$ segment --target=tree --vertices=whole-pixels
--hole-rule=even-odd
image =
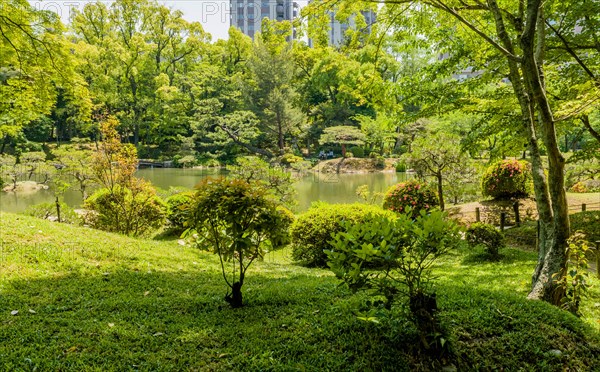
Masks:
[[[444,194],[443,189],[444,179],[448,173],[460,173],[462,167],[467,163],[468,158],[461,153],[460,147],[459,138],[441,133],[438,133],[417,139],[413,144],[412,152],[408,153],[406,157],[407,161],[409,167],[414,169],[421,178],[430,177],[435,177],[437,184],[437,191],[441,210],[445,210]]]
[[[266,198],[266,188],[241,180],[221,178],[217,179],[206,179],[198,185],[192,208],[191,226],[193,230],[188,231],[197,233],[197,243],[200,248],[214,252],[219,256],[223,277],[230,290],[224,299],[234,308],[243,306],[242,288],[248,267],[257,259],[262,259],[269,249],[277,249],[288,243],[288,228],[292,220],[291,213],[278,208],[276,203]],[[225,262],[233,262],[233,268],[230,272]]]
[[[60,91],[71,97],[70,102],[79,101],[76,105],[80,107],[82,115],[80,119],[85,120],[86,113],[89,114],[89,101],[86,100],[87,90],[84,83],[74,71],[73,57],[70,51],[70,44],[63,35],[64,28],[57,14],[50,11],[38,11],[25,0],[8,0],[1,3],[0,16],[0,137],[4,142],[0,152],[4,152],[4,146],[10,138],[17,138],[24,125],[51,114],[55,105]]]
[[[93,186],[96,182],[94,174],[92,170],[92,161],[93,155],[92,151],[79,149],[75,146],[62,146],[53,151],[53,155],[57,158],[55,164],[59,166],[68,177],[75,180],[83,201],[87,200],[89,188]]]
[[[565,290],[559,286],[557,278],[565,272],[567,240],[570,234],[570,228],[564,178],[564,168],[565,160],[559,150],[556,134],[557,120],[550,102],[545,73],[547,64],[546,53],[547,25],[562,18],[573,9],[581,10],[576,1],[563,1],[560,7],[553,7],[554,3],[535,0],[518,3],[499,3],[495,0],[483,2],[467,3],[448,0],[421,0],[416,2],[408,1],[384,1],[396,25],[426,34],[430,31],[437,32],[437,37],[442,40],[440,31],[453,33],[452,40],[460,40],[459,48],[471,50],[470,57],[484,68],[484,59],[499,61],[496,66],[498,78],[507,77],[520,110],[519,119],[522,138],[528,145],[533,171],[535,195],[539,218],[538,263],[532,277],[532,287],[528,297],[532,299],[541,299],[559,306]],[[544,144],[548,157],[547,178],[541,155],[540,140]],[[413,23],[412,14],[426,14],[430,18],[420,17],[426,22],[419,24]],[[434,27],[423,28],[426,24]]]
[[[346,155],[346,145],[360,145],[364,144],[365,135],[361,132],[358,128],[350,126],[337,126],[333,127],[326,128],[320,138],[320,143],[323,144],[332,143],[341,145],[342,149],[342,156],[345,157]]]
[[[248,66],[251,74],[251,81],[246,87],[249,102],[249,106],[259,119],[261,131],[266,134],[270,146],[274,147],[282,154],[286,145],[286,141],[289,137],[298,135],[304,119],[300,111],[293,106],[296,99],[296,93],[292,85],[295,67],[291,44],[286,40],[292,33],[291,23],[270,21],[266,17],[263,21],[261,33],[256,35],[253,47],[253,54],[248,62]]]

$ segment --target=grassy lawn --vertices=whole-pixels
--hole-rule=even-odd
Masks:
[[[329,271],[294,266],[289,261],[288,251],[278,252],[251,267],[244,289],[246,307],[231,310],[223,299],[225,292],[217,257],[170,241],[138,240],[79,227],[68,226],[11,214],[0,214],[0,370],[274,370],[355,370],[434,370],[432,361],[419,350],[416,331],[401,308],[394,310],[395,316],[378,324],[359,321],[352,313],[367,299],[362,295],[354,295],[340,286]],[[525,300],[536,254],[507,248],[500,262],[492,263],[480,260],[478,253],[459,250],[443,259],[438,270],[439,278],[436,287],[443,322],[450,332],[457,370],[592,370],[600,365],[600,281],[594,279],[590,298],[584,300],[582,320],[544,303]]]

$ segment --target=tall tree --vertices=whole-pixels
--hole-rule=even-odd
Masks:
[[[478,1],[430,0],[408,1],[383,1],[396,26],[414,29],[416,33],[426,34],[431,29],[440,29],[452,32],[451,40],[462,46],[478,52],[472,54],[481,61],[485,57],[498,62],[497,69],[508,79],[520,111],[520,120],[523,138],[527,142],[533,169],[534,187],[539,218],[538,247],[539,257],[537,266],[532,277],[532,288],[528,297],[534,299],[541,299],[558,305],[565,295],[556,278],[564,274],[566,267],[566,248],[570,229],[564,179],[564,158],[559,150],[557,138],[557,120],[549,99],[546,80],[548,25],[559,20],[574,7],[580,10],[575,1],[547,2],[536,0],[505,2],[500,3],[495,0]],[[411,19],[410,14],[427,14],[430,20],[420,24]],[[548,153],[547,177],[542,161],[540,140]]]

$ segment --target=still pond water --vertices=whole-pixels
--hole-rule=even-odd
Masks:
[[[294,208],[297,213],[307,210],[313,201],[324,201],[332,203],[351,203],[359,200],[355,192],[360,185],[368,185],[370,190],[380,192],[384,191],[393,184],[406,180],[407,175],[403,173],[373,173],[369,174],[344,174],[336,175],[310,174],[300,179],[295,185],[297,192],[298,206]],[[216,175],[215,171],[196,169],[155,168],[157,169],[143,169],[138,171],[137,175],[149,181],[156,187],[167,190],[171,187],[179,187],[192,188],[203,178]],[[43,190],[33,193],[12,193],[0,192],[0,210],[8,212],[22,212],[29,206],[53,201],[53,196],[51,190]],[[81,195],[78,191],[69,190],[65,195],[65,200],[71,207],[78,207],[81,203]]]

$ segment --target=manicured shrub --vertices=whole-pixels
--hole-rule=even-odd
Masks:
[[[502,160],[488,167],[482,178],[482,192],[484,196],[489,196],[496,199],[515,198],[527,197],[532,192],[532,178],[528,163],[523,161],[511,160]]]
[[[115,186],[111,189],[103,188],[98,190],[84,202],[84,208],[90,211],[86,216],[86,223],[95,228],[107,231],[120,233],[135,236],[139,236],[161,227],[165,217],[166,205],[155,193],[153,188],[146,186],[139,189],[133,189]]]
[[[353,155],[355,157],[359,158],[363,158],[365,155],[364,149],[363,148],[358,146],[353,146],[355,147],[351,147],[349,150]]]
[[[428,211],[439,204],[435,193],[427,184],[414,180],[410,180],[395,185],[389,188],[384,198],[383,208],[399,213],[405,213],[409,207],[412,211],[412,215],[414,219],[419,215],[422,210]]]
[[[594,243],[597,241],[600,241],[600,211],[587,211],[585,212],[581,212],[570,215],[571,229],[573,231],[581,231],[585,235],[585,239],[589,242]]]
[[[287,153],[282,156],[281,155],[280,163],[287,166],[291,166],[292,164],[299,163],[303,161],[303,158],[292,153]]]
[[[355,224],[365,223],[370,220],[375,216],[387,216],[394,219],[394,214],[375,206],[362,204],[337,204],[317,203],[311,207],[308,211],[298,217],[291,227],[292,249],[292,256],[295,261],[301,262],[309,266],[326,267],[327,261],[327,256],[324,250],[330,250],[332,247],[330,243],[336,233],[345,231],[344,222]]]
[[[176,232],[183,232],[188,226],[188,222],[193,201],[193,192],[186,192],[173,195],[166,199],[167,210],[166,211],[166,217],[169,227]]]
[[[466,239],[470,246],[474,247],[477,246],[483,246],[491,257],[497,257],[499,253],[500,248],[504,247],[504,238],[501,232],[494,227],[493,225],[484,223],[473,223],[467,230],[466,235]]]

